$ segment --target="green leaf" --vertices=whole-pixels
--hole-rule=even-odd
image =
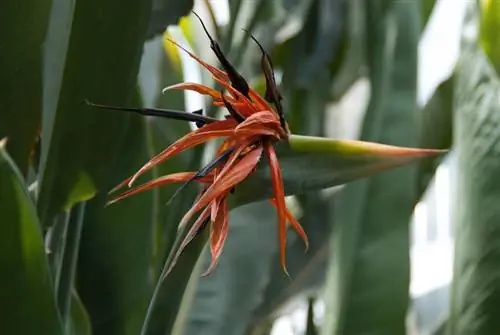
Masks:
[[[404,334],[406,330],[406,313],[409,300],[409,221],[415,201],[416,167],[406,167],[377,175],[348,185],[342,190],[336,202],[336,228],[333,233],[332,248],[326,290],[327,317],[322,330],[324,334]],[[370,103],[365,116],[361,139],[397,145],[415,146],[417,142],[416,121],[417,55],[420,27],[420,19],[417,2],[403,3],[395,1],[385,13],[381,13],[375,4],[370,3],[364,8],[367,16],[368,61],[372,91]]]
[[[188,225],[178,233],[174,244],[161,272],[151,299],[141,332],[141,335],[152,335],[169,333],[174,326],[185,291],[199,257],[208,239],[208,235],[209,229],[202,229],[198,233],[186,247],[180,255],[176,265],[172,269],[170,273],[166,276],[166,272],[172,264],[176,253],[180,246],[181,242],[187,234],[191,226]]]
[[[320,289],[324,282],[330,247],[330,236],[334,226],[333,219],[333,207],[335,198],[326,200],[319,192],[311,192],[297,197],[299,201],[301,211],[304,215],[297,218],[308,236],[309,242],[309,249],[304,253],[304,242],[292,231],[288,234],[287,251],[287,269],[290,275],[290,279],[284,280],[282,268],[278,266],[279,262],[279,254],[276,246],[270,268],[270,279],[262,293],[263,298],[253,311],[251,326],[259,325],[266,321],[270,315],[274,315],[291,300],[302,294]],[[275,218],[271,224],[276,225]]]
[[[344,35],[340,45],[340,50],[336,59],[332,61],[331,68],[335,74],[334,80],[331,86],[333,100],[340,100],[347,91],[359,78],[361,74],[361,70],[366,58],[365,43],[366,35],[364,11],[363,9],[365,5],[362,0],[352,0],[347,2],[347,18],[343,29]]]
[[[500,5],[499,1],[483,0],[478,2],[480,6],[480,27],[479,43],[498,73],[500,73],[500,39],[497,32],[500,28]]]
[[[455,239],[454,274],[452,289],[451,309],[448,324],[450,334],[493,334],[500,331],[500,322],[497,311],[500,307],[500,270],[497,265],[500,260],[498,233],[500,233],[500,208],[498,204],[500,193],[500,185],[498,181],[498,172],[500,168],[500,157],[498,149],[500,145],[499,116],[500,104],[498,98],[500,91],[500,79],[484,51],[479,47],[476,33],[478,26],[478,12],[475,1],[467,6],[462,39],[462,48],[456,74],[454,102],[455,108],[453,117],[455,128],[454,143],[457,155],[456,188],[453,211]]]
[[[314,0],[311,5],[306,16],[307,19],[303,28],[299,34],[293,38],[289,45],[290,51],[289,55],[286,59],[284,70],[283,81],[287,87],[305,88],[313,86],[319,78],[330,74],[327,69],[329,64],[339,48],[342,35],[343,19],[345,11],[345,7],[343,2],[338,0]],[[301,67],[296,65],[301,63]]]
[[[71,310],[71,304],[73,300],[73,287],[75,279],[80,241],[84,215],[85,211],[85,203],[77,205],[72,209],[68,220],[66,221],[67,227],[66,233],[64,237],[65,243],[64,242],[62,265],[59,279],[57,282],[57,296],[59,309],[66,329],[68,328],[68,321]]]
[[[422,25],[421,26],[423,30],[425,28],[432,13],[434,9],[436,2],[436,0],[422,0],[421,3],[422,21]]]
[[[71,309],[71,324],[69,332],[72,335],[92,335],[91,322],[88,314],[85,308],[76,291],[74,289],[72,294]]]
[[[123,1],[113,0],[106,1],[95,0],[75,3],[73,12],[64,13],[70,17],[57,28],[70,32],[67,50],[56,55],[59,61],[59,71],[47,72],[47,85],[57,87],[59,81],[61,89],[52,93],[59,96],[44,111],[44,123],[42,135],[41,172],[41,184],[38,207],[42,224],[47,225],[57,212],[69,208],[75,203],[92,198],[98,190],[103,192],[108,185],[107,178],[111,164],[123,137],[129,115],[93,109],[82,102],[86,99],[100,103],[122,105],[129,104],[135,85],[138,67],[150,12],[150,1],[130,0]],[[54,100],[54,95],[46,98]],[[69,22],[70,26],[62,25]]]
[[[147,32],[147,38],[150,39],[162,34],[169,25],[175,25],[181,17],[189,14],[192,9],[194,4],[194,0],[152,0],[152,9],[151,16]]]
[[[318,137],[292,135],[287,143],[278,143],[279,158],[285,189],[287,195],[299,194],[343,184],[402,166],[414,163],[422,159],[442,154],[446,150],[420,149],[408,148],[361,141],[340,140]],[[269,198],[273,195],[271,177],[267,162],[264,158],[259,164],[257,170],[244,181],[236,187],[235,195],[230,198],[234,206],[237,206],[256,201]]]
[[[109,207],[104,206],[109,199],[105,191],[87,203],[81,242],[78,273],[78,288],[81,298],[88,309],[93,324],[93,335],[136,334],[140,331],[152,288],[154,274],[152,260],[153,248],[154,210],[158,200],[157,193],[153,192],[145,193]],[[111,188],[129,176],[148,158],[147,137],[145,125],[146,119],[133,114],[125,140],[119,150],[122,154],[115,162],[111,174],[107,177]]]
[[[1,318],[0,327],[2,334],[64,334],[56,306],[55,296],[43,242],[43,238],[35,208],[24,183],[24,179],[5,149],[5,139],[0,144],[0,213],[2,213],[2,223],[0,227],[0,265],[4,272],[0,287],[0,309],[5,312]]]
[[[2,76],[0,83],[0,138],[6,137],[10,138],[7,145],[10,154],[23,174],[26,175],[30,156],[38,136],[42,110],[42,55],[40,51],[43,44],[48,22],[51,0],[36,0],[24,1],[22,5],[16,0],[7,0],[2,3],[2,9],[0,13],[0,72]]]
[[[452,75],[438,86],[434,94],[420,113],[420,142],[419,147],[424,148],[431,148],[446,149],[452,147],[453,129],[453,120],[452,122],[453,107],[454,75]],[[423,194],[426,189],[428,184],[432,178],[437,167],[441,161],[440,156],[436,158],[422,161],[419,166],[419,194]]]

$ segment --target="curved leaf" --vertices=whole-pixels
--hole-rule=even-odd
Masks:
[[[82,300],[87,307],[92,321],[94,335],[135,334],[139,333],[153,286],[154,273],[152,269],[154,214],[153,209],[157,206],[158,196],[155,192],[145,193],[113,206],[106,207],[105,204],[109,199],[104,191],[87,203],[81,240],[78,274],[78,289]],[[124,141],[120,150],[122,154],[113,166],[113,173],[108,176],[109,187],[116,185],[127,176],[148,157],[147,148],[146,119],[133,115]]]
[[[500,184],[497,179],[500,168],[500,100],[500,79],[484,51],[478,45],[477,35],[470,32],[477,32],[479,15],[476,2],[470,2],[467,8],[462,35],[462,48],[457,69],[454,102],[455,145],[457,156],[457,187],[453,213],[455,237],[454,270],[450,316],[447,323],[449,334],[492,334],[500,332],[500,322],[497,311],[500,307],[500,270],[497,265],[500,261],[499,235],[500,231],[500,208],[498,201],[500,194]],[[495,61],[500,61],[499,55]]]
[[[70,31],[69,43],[62,62],[58,64],[62,77],[53,76],[51,82],[61,82],[58,98],[52,109],[47,108],[44,112],[47,123],[43,125],[41,163],[41,181],[38,207],[42,224],[46,225],[58,211],[69,208],[75,203],[90,199],[99,190],[105,191],[107,175],[118,146],[123,138],[129,116],[122,113],[112,113],[94,109],[82,103],[86,99],[96,102],[111,104],[127,104],[135,87],[138,67],[150,12],[150,0],[111,0],[107,1],[76,1],[73,13],[66,13],[72,18],[70,27],[60,26],[59,30]],[[48,77],[53,72],[47,72]]]
[[[0,309],[5,312],[0,319],[0,329],[3,334],[64,334],[58,312],[56,308],[55,296],[44,246],[42,234],[34,205],[25,186],[23,178],[14,163],[5,150],[5,139],[0,144],[0,213],[2,213],[2,224],[0,224],[0,265],[3,271],[0,287]]]
[[[42,110],[42,56],[41,49],[43,44],[48,23],[51,0],[37,0],[25,1],[21,4],[16,0],[7,0],[2,3],[2,8],[0,12],[0,72],[2,76],[0,83],[0,138],[9,137],[8,148],[9,152],[23,174],[27,173],[29,159],[38,136]]]

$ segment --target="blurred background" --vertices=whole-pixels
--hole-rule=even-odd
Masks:
[[[7,273],[0,286],[1,334],[148,335],[257,335],[372,334],[383,335],[500,334],[500,217],[498,172],[500,168],[500,39],[500,1],[490,0],[28,0],[9,0],[0,7],[0,126],[0,138],[8,137],[6,154],[0,144],[0,265]],[[275,210],[265,202],[255,202],[231,209],[229,235],[215,271],[207,277],[199,277],[211,260],[205,244],[196,240],[189,245],[166,280],[157,281],[176,244],[177,226],[197,191],[189,187],[167,207],[176,186],[164,186],[106,208],[107,192],[152,157],[196,126],[186,122],[92,109],[82,103],[85,99],[110,105],[163,108],[193,111],[201,108],[210,117],[224,113],[198,92],[162,91],[164,87],[184,81],[217,87],[207,71],[167,40],[171,38],[207,62],[220,67],[201,25],[191,11],[197,12],[228,58],[255,89],[264,95],[265,79],[260,66],[261,51],[242,29],[250,31],[270,54],[284,101],[285,116],[293,134],[366,141],[406,147],[449,149],[447,154],[342,185],[287,197],[287,204],[309,235],[310,247],[306,254],[300,237],[289,231],[287,245],[288,278],[284,277],[279,261]],[[215,146],[211,143],[182,154],[150,171],[146,178],[199,169],[211,159]]]

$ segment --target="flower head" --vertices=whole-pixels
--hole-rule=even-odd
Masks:
[[[307,237],[301,226],[286,207],[284,186],[278,159],[273,144],[277,141],[287,140],[289,131],[283,115],[281,102],[282,98],[276,85],[272,65],[268,55],[254,37],[262,52],[261,64],[266,78],[266,93],[264,98],[254,91],[225,57],[218,44],[208,33],[200,19],[202,25],[210,40],[210,45],[224,69],[223,71],[205,62],[175,42],[170,40],[174,44],[188,54],[212,74],[213,79],[226,89],[227,93],[220,92],[204,85],[195,83],[182,83],[167,87],[162,91],[175,90],[191,90],[211,97],[215,106],[225,107],[228,112],[224,119],[219,120],[205,117],[198,114],[168,111],[164,113],[167,117],[182,118],[191,121],[196,121],[199,128],[187,134],[148,161],[133,175],[114,188],[110,194],[128,185],[129,189],[115,197],[110,204],[133,195],[166,184],[180,182],[184,185],[194,181],[202,186],[200,192],[192,206],[182,219],[179,226],[184,227],[194,216],[198,215],[178,250],[171,267],[186,246],[206,223],[210,221],[210,247],[212,260],[205,274],[210,273],[216,265],[228,233],[228,221],[229,207],[227,199],[236,186],[252,173],[264,155],[267,160],[271,171],[274,195],[270,201],[277,211],[281,265],[287,275],[285,257],[287,220],[308,245]],[[157,165],[182,152],[216,138],[225,139],[217,150],[215,157],[208,165],[196,172],[180,172],[160,177],[133,188],[134,182],[143,174]],[[162,110],[146,109],[136,110],[145,114],[159,115]]]

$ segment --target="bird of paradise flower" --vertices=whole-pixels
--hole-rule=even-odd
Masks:
[[[172,183],[183,183],[173,197],[177,195],[185,186],[194,181],[200,184],[201,188],[192,206],[184,216],[179,224],[179,229],[185,228],[195,214],[200,213],[182,241],[162,278],[165,278],[174,266],[181,253],[203,227],[210,222],[210,240],[211,262],[203,275],[209,275],[216,266],[228,234],[229,216],[228,198],[237,185],[249,177],[255,169],[264,155],[270,167],[273,192],[273,196],[268,200],[276,208],[277,214],[280,260],[284,273],[288,275],[286,264],[286,244],[287,222],[291,225],[303,240],[307,248],[309,244],[307,234],[286,206],[284,185],[279,162],[274,146],[276,142],[289,141],[290,131],[283,114],[282,96],[276,84],[273,67],[269,56],[260,43],[250,34],[262,52],[261,65],[266,81],[264,98],[250,87],[245,79],[225,57],[218,43],[210,35],[200,17],[195,13],[210,41],[210,46],[224,70],[219,69],[205,62],[172,40],[168,40],[185,52],[211,73],[213,79],[228,91],[229,95],[204,85],[195,83],[181,83],[167,87],[162,91],[177,90],[190,90],[212,97],[214,106],[225,108],[229,113],[222,119],[211,118],[203,115],[201,110],[192,113],[180,111],[150,108],[137,108],[119,107],[88,103],[99,108],[137,112],[141,114],[195,122],[198,128],[182,137],[144,164],[138,171],[111,190],[110,195],[128,185],[129,189],[118,195],[107,204],[111,204],[153,188]],[[147,171],[186,150],[218,138],[224,139],[211,162],[196,172],[179,172],[160,177],[133,188],[134,182]],[[415,155],[415,149],[402,149],[400,155]],[[434,150],[421,150],[420,154],[435,154],[441,152]]]
[[[138,177],[177,154],[213,139],[224,138],[216,153],[215,158],[206,166],[196,172],[182,172],[163,176],[121,193],[107,204],[111,204],[136,194],[159,186],[177,182],[184,182],[179,191],[191,181],[197,181],[202,187],[192,207],[184,216],[179,224],[179,228],[184,227],[196,213],[201,212],[183,240],[167,273],[171,270],[177,259],[187,245],[208,220],[210,224],[210,248],[212,259],[208,268],[203,275],[207,275],[213,271],[221,254],[228,232],[229,207],[227,198],[237,185],[251,174],[264,154],[270,166],[274,195],[269,201],[276,208],[279,231],[280,258],[283,271],[288,275],[285,257],[287,222],[295,229],[308,247],[308,238],[300,224],[288,209],[285,202],[285,192],[278,158],[273,144],[278,141],[287,141],[290,131],[283,115],[282,96],[277,87],[270,58],[258,41],[251,35],[262,51],[261,63],[266,81],[266,90],[264,98],[250,87],[245,79],[225,57],[218,43],[211,37],[199,16],[195,12],[210,41],[210,45],[222,66],[224,71],[205,62],[173,40],[168,40],[185,52],[211,73],[213,79],[228,91],[229,95],[201,84],[191,83],[181,83],[165,88],[163,92],[170,90],[191,90],[211,97],[215,106],[226,108],[229,113],[221,120],[205,117],[200,112],[189,113],[166,110],[125,108],[91,104],[96,107],[134,111],[142,114],[167,117],[197,122],[198,128],[184,136],[152,158],[133,175],[112,189],[111,194],[126,186],[131,187]]]

